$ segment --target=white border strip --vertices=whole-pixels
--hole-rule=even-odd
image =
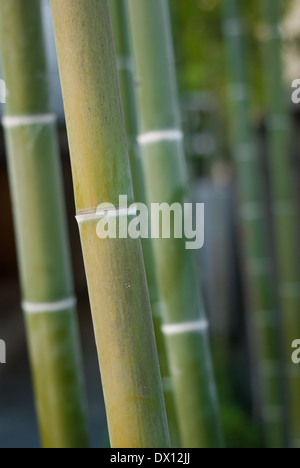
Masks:
[[[145,145],[152,144],[164,141],[182,141],[184,136],[182,131],[178,129],[169,129],[171,130],[166,130],[156,131],[145,133],[138,136],[138,143],[142,145]]]
[[[2,124],[4,128],[14,128],[22,126],[37,125],[45,125],[55,123],[57,118],[55,114],[51,113],[47,114],[25,115],[8,116],[4,116],[2,120]]]
[[[54,302],[46,303],[37,303],[25,302],[27,301],[22,302],[22,308],[25,313],[30,314],[47,313],[47,312],[51,313],[63,311],[70,309],[76,306],[77,301],[75,297],[71,297],[64,300]]]
[[[175,324],[162,325],[162,331],[165,335],[170,336],[180,334],[195,332],[202,332],[207,330],[209,326],[208,320],[205,319],[192,322],[186,322]]]
[[[111,218],[123,216],[136,216],[137,214],[137,206],[138,205],[134,204],[129,207],[126,207],[117,209],[97,210],[96,212],[88,213],[84,213],[76,215],[76,219],[78,223],[79,224],[80,224],[91,221],[95,221],[104,218],[102,217]]]

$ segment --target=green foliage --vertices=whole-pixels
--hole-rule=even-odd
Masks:
[[[213,91],[223,102],[226,95],[226,78],[223,39],[222,37],[220,5],[222,0],[171,0],[173,19],[173,27],[176,50],[177,64],[181,85],[184,89],[193,90],[203,89]],[[262,93],[262,73],[263,65],[261,57],[261,42],[263,31],[263,27],[261,15],[261,0],[253,0],[246,2],[240,2],[243,9],[243,17],[247,40],[249,72],[254,94],[254,103],[261,103]],[[284,5],[286,12],[293,0],[284,0]]]

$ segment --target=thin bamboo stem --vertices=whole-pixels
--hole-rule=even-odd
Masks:
[[[122,114],[108,4],[108,0],[63,0],[51,0],[71,155],[76,206],[95,330],[111,441],[112,447],[125,448],[160,448],[169,447],[169,437],[154,333],[140,241],[129,238],[101,239],[97,236],[101,231],[96,213],[99,204],[108,202],[119,208],[119,195],[127,195],[129,204],[134,202],[126,143],[126,136]]]
[[[271,187],[273,203],[273,214],[278,265],[279,293],[284,319],[284,340],[286,372],[288,377],[289,389],[289,404],[291,429],[290,438],[290,445],[294,448],[300,448],[300,369],[291,363],[291,348],[293,341],[300,336],[300,317],[299,313],[300,307],[300,279],[299,272],[297,232],[296,198],[293,189],[291,162],[289,155],[291,148],[289,144],[290,139],[289,122],[285,89],[283,81],[281,53],[281,37],[279,26],[282,10],[282,6],[280,0],[264,0],[262,4],[265,20],[268,27],[265,48],[265,59],[266,67],[265,71],[266,95],[268,110],[268,119],[267,123],[271,155],[270,162]]]
[[[237,169],[240,197],[239,215],[241,227],[244,233],[244,242],[243,247],[245,256],[247,280],[251,302],[249,309],[254,314],[250,316],[251,324],[254,328],[256,337],[258,341],[259,369],[262,391],[262,415],[266,444],[270,448],[283,448],[286,442],[284,429],[285,415],[284,393],[281,385],[282,375],[281,370],[282,366],[280,348],[279,315],[272,273],[272,259],[267,232],[266,217],[266,205],[264,201],[261,170],[254,138],[254,133],[249,121],[249,89],[247,77],[245,50],[244,46],[243,29],[239,8],[241,2],[237,0],[224,0],[222,4],[223,20],[223,31],[226,45],[231,107],[230,116],[232,131],[233,151]]]
[[[131,52],[131,47],[128,26],[128,14],[125,0],[109,0],[114,36],[115,47],[116,51],[124,117],[126,126],[128,146],[135,200],[146,205],[147,199],[142,160],[141,148],[137,142],[138,130],[139,126],[137,112],[137,106],[135,90],[133,59]],[[152,241],[149,237],[148,239],[142,239],[142,245],[151,306],[163,386],[167,415],[172,447],[180,447],[180,440],[177,415],[174,399],[173,383],[170,371],[165,339],[161,329],[162,323],[162,307],[154,261],[154,255]]]
[[[41,438],[44,448],[84,448],[88,446],[76,312],[67,234],[66,222],[55,120],[49,109],[47,77],[40,6],[40,0],[0,0],[0,41],[4,76],[8,92],[3,123],[5,132],[18,252],[23,299],[23,308],[25,316]]]
[[[217,397],[208,340],[207,323],[203,306],[199,296],[193,262],[189,251],[185,250],[184,240],[174,239],[155,239],[154,246],[157,272],[163,304],[164,322],[163,329],[166,335],[174,384],[174,388],[181,435],[184,447],[220,447],[222,443]],[[173,55],[168,5],[165,0],[128,0],[129,14],[133,39],[133,46],[138,82],[138,97],[142,134],[138,138],[143,147],[142,155],[144,160],[147,190],[150,203],[185,203],[187,192],[187,173],[183,148]]]

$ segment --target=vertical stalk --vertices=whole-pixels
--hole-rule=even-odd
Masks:
[[[200,299],[191,253],[185,249],[185,239],[154,239],[154,247],[157,271],[163,304],[164,322],[163,330],[166,335],[174,384],[175,397],[178,411],[179,424],[184,447],[220,447],[222,438],[219,422],[219,411],[208,340],[207,323],[203,305]],[[138,139],[143,148],[143,153],[147,190],[150,203],[184,203],[187,195],[187,172],[185,163],[176,84],[168,3],[164,0],[128,0],[130,21],[132,30],[134,55],[138,79],[138,98],[141,121],[141,133]]]
[[[230,93],[230,118],[232,130],[233,151],[237,169],[240,197],[240,204],[239,211],[241,227],[244,233],[244,244],[245,264],[249,294],[254,314],[251,318],[252,324],[255,328],[256,337],[258,341],[259,369],[261,379],[262,395],[263,428],[265,433],[266,445],[270,448],[281,448],[285,446],[284,422],[285,412],[283,393],[281,382],[281,366],[279,322],[279,315],[272,275],[272,260],[267,233],[266,218],[266,207],[264,202],[261,169],[255,144],[253,131],[249,122],[249,93],[246,66],[246,59],[243,41],[243,27],[240,17],[239,7],[242,2],[235,0],[223,0],[222,5],[224,38],[226,43],[227,59]]]
[[[277,0],[263,0],[262,5],[264,9],[265,21],[268,27],[268,35],[265,46],[265,58],[266,68],[265,73],[267,105],[268,109],[268,129],[270,148],[270,163],[271,185],[273,204],[273,214],[278,265],[279,291],[281,306],[284,316],[284,335],[285,361],[289,384],[290,422],[291,426],[290,442],[292,447],[300,448],[300,369],[291,363],[291,346],[293,341],[300,336],[300,290],[298,254],[296,204],[291,169],[289,120],[287,108],[286,95],[283,80],[281,54],[281,37],[279,29],[279,25],[281,14],[281,2]]]
[[[285,409],[282,384],[280,345],[280,326],[279,315],[272,275],[272,258],[268,240],[266,220],[266,206],[264,202],[261,168],[259,163],[257,149],[254,142],[254,134],[249,122],[249,94],[243,42],[243,26],[240,20],[240,8],[242,3],[238,0],[223,0],[223,30],[226,43],[231,105],[230,117],[231,121],[234,155],[237,168],[240,196],[240,221],[244,234],[244,248],[249,294],[251,298],[254,315],[251,319],[254,326],[258,343],[259,362],[262,392],[262,414],[266,445],[271,448],[282,448],[285,444],[284,424],[285,420]]]
[[[128,26],[128,14],[125,0],[109,0],[114,36],[115,47],[116,51],[123,110],[127,134],[127,138],[134,193],[136,201],[147,205],[147,200],[142,161],[141,149],[137,142],[138,130],[139,125],[138,121],[133,62]],[[162,322],[162,307],[154,261],[154,256],[152,240],[143,238],[142,245],[148,285],[157,346],[163,386],[169,428],[172,446],[176,447],[180,446],[180,441],[178,423],[174,399],[173,383],[170,374],[169,364],[166,347],[165,338],[161,330]]]
[[[108,0],[51,0],[71,155],[77,215],[80,231],[101,371],[111,441],[112,447],[125,448],[162,448],[170,446],[154,333],[140,241],[129,238],[104,238],[96,208],[101,203],[107,203],[108,215],[116,217],[120,220],[123,212],[112,208],[111,204],[118,208],[127,208],[119,205],[119,195],[127,196],[129,205],[134,202],[126,143],[126,135],[122,115],[109,11]]]
[[[39,0],[0,0],[0,39],[3,69],[8,92],[3,123],[5,131],[18,251],[23,300],[23,308],[25,315],[41,437],[45,448],[73,448],[87,447],[87,436],[76,313],[69,249],[67,240],[66,217],[64,205],[57,138],[55,127],[55,117],[49,110],[47,76]]]

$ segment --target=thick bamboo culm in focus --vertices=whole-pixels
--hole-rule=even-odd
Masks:
[[[222,4],[223,18],[223,31],[226,44],[231,106],[230,113],[234,155],[237,171],[240,199],[240,225],[244,234],[243,248],[245,256],[245,264],[249,293],[251,300],[249,307],[251,314],[250,319],[255,329],[256,342],[258,342],[259,368],[262,391],[262,410],[263,426],[266,444],[270,448],[282,448],[286,445],[285,436],[285,415],[284,392],[282,388],[282,359],[280,353],[280,322],[272,271],[272,255],[268,238],[266,215],[266,205],[263,198],[263,183],[261,166],[258,159],[258,149],[255,143],[254,131],[250,125],[250,110],[243,31],[243,25],[240,19],[242,4],[241,0],[223,0]]]
[[[165,448],[170,446],[165,407],[149,299],[140,240],[117,238],[100,239],[102,232],[99,226],[98,205],[105,202],[111,216],[122,217],[122,212],[113,210],[109,203],[119,208],[119,195],[127,195],[129,206],[134,202],[125,131],[122,113],[108,2],[107,0],[51,0],[70,148],[77,215],[79,225],[100,364],[112,448]]]
[[[222,443],[218,404],[208,338],[208,325],[203,306],[200,299],[191,252],[185,249],[185,239],[154,239],[154,247],[160,290],[163,303],[164,323],[163,329],[166,335],[173,379],[178,416],[183,446],[188,448],[207,447],[220,447]],[[128,0],[130,21],[133,39],[133,48],[137,75],[139,108],[141,119],[141,133],[138,139],[142,146],[148,198],[150,203],[167,203],[171,205],[175,202],[184,203],[187,199],[187,172],[184,155],[173,55],[168,3],[164,0]]]
[[[131,52],[131,47],[128,26],[128,16],[126,0],[109,0],[113,28],[115,47],[116,51],[123,110],[126,128],[129,153],[135,200],[139,203],[147,204],[147,200],[142,161],[141,149],[137,141],[138,131],[138,126],[137,105],[135,91],[133,60]],[[154,253],[151,239],[142,239],[142,245],[153,319],[164,393],[167,415],[172,447],[180,447],[180,441],[177,414],[174,399],[173,383],[170,371],[166,347],[165,338],[161,330],[162,322],[162,307],[154,261]]]
[[[282,14],[282,3],[278,0],[262,0],[262,5],[267,34],[265,46],[265,82],[267,102],[267,125],[270,148],[270,168],[274,226],[278,265],[279,293],[284,321],[284,334],[285,364],[289,387],[290,424],[291,428],[290,437],[290,444],[292,448],[300,448],[300,368],[291,362],[291,347],[294,340],[300,337],[300,279],[299,256],[296,198],[292,176],[291,157],[292,146],[290,142],[288,107],[285,87],[283,81],[281,53],[281,36],[279,27]]]
[[[41,439],[44,448],[84,448],[88,446],[81,364],[77,326],[76,311],[69,252],[57,137],[55,127],[55,116],[50,113],[46,67],[40,6],[40,0],[0,0],[0,37],[3,71],[8,93],[3,122],[5,133],[15,224],[24,309]]]

